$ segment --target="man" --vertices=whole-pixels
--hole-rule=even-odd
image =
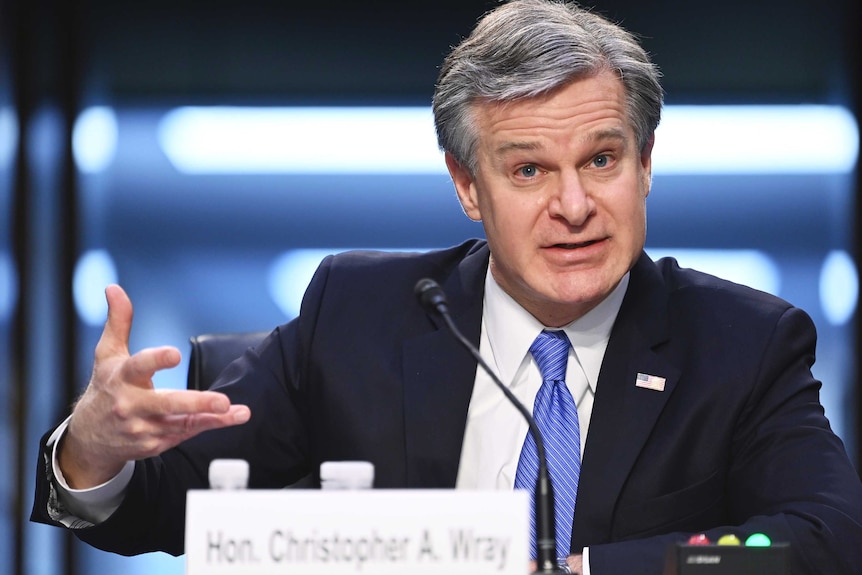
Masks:
[[[243,457],[251,463],[250,486],[278,488],[316,470],[325,460],[364,459],[375,464],[377,487],[513,488],[521,476],[527,424],[440,323],[417,304],[412,288],[421,277],[435,278],[447,293],[455,320],[522,402],[532,407],[545,387],[532,341],[545,331],[564,332],[564,396],[577,404],[573,461],[580,464],[576,503],[562,506],[564,545],[560,558],[571,570],[603,575],[660,574],[667,547],[694,534],[747,536],[758,531],[791,544],[793,574],[854,574],[862,563],[862,484],[824,416],[811,370],[816,334],[808,316],[780,299],[676,266],[672,259],[653,263],[644,253],[645,203],[651,187],[651,149],[663,99],[657,70],[629,33],[574,5],[538,0],[515,0],[490,12],[444,62],[434,97],[435,127],[465,215],[482,222],[488,239],[425,254],[352,253],[325,259],[308,287],[300,315],[222,373],[217,391],[154,393],[151,375],[179,363],[179,352],[172,348],[147,349],[128,356],[132,304],[119,286],[108,287],[109,317],[97,348],[92,380],[68,420],[44,441],[33,519],[75,527],[77,536],[101,548],[129,554],[157,549],[182,554],[185,490],[204,487],[207,464],[216,457]]]

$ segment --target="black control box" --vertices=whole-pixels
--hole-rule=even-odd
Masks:
[[[759,547],[709,544],[705,545],[679,544],[670,549],[664,575],[790,575],[789,548],[788,544],[773,544],[767,547]]]

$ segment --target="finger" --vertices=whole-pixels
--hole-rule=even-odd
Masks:
[[[158,390],[158,393],[144,393],[140,402],[141,413],[153,416],[183,416],[207,414],[214,415],[222,415],[229,412],[231,405],[229,398],[222,393],[211,391],[183,390]]]
[[[157,455],[205,431],[237,425],[247,422],[250,418],[250,411],[248,407],[243,405],[233,405],[225,414],[210,414],[176,415],[161,417],[148,420],[147,428],[138,431],[146,433],[150,440],[143,442],[137,442],[138,448],[131,458],[138,459]]]
[[[122,364],[119,375],[122,380],[152,390],[151,380],[157,371],[175,367],[180,363],[181,355],[177,348],[167,346],[148,348],[140,351],[131,356]]]
[[[119,285],[113,284],[104,289],[108,306],[108,313],[106,322],[99,341],[96,346],[96,361],[115,355],[120,354],[128,355],[128,345],[133,316],[133,308],[130,298]]]
[[[154,435],[159,433],[166,438],[177,438],[181,441],[208,430],[232,426],[246,423],[250,418],[250,409],[244,405],[231,405],[227,411],[221,414],[201,413],[189,415],[170,415],[158,419],[158,431]]]
[[[245,423],[249,421],[251,413],[249,408],[244,405],[231,405],[226,413],[217,415],[209,414],[199,414],[187,417],[186,428],[186,438],[208,430],[238,425]]]

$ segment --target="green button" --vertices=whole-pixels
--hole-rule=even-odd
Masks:
[[[752,547],[767,547],[771,546],[771,541],[769,537],[762,533],[754,533],[746,539],[745,545]]]

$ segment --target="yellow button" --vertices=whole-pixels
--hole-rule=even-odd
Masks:
[[[723,536],[718,539],[717,544],[722,545],[730,546],[741,545],[741,541],[737,536],[732,534],[728,534]]]

